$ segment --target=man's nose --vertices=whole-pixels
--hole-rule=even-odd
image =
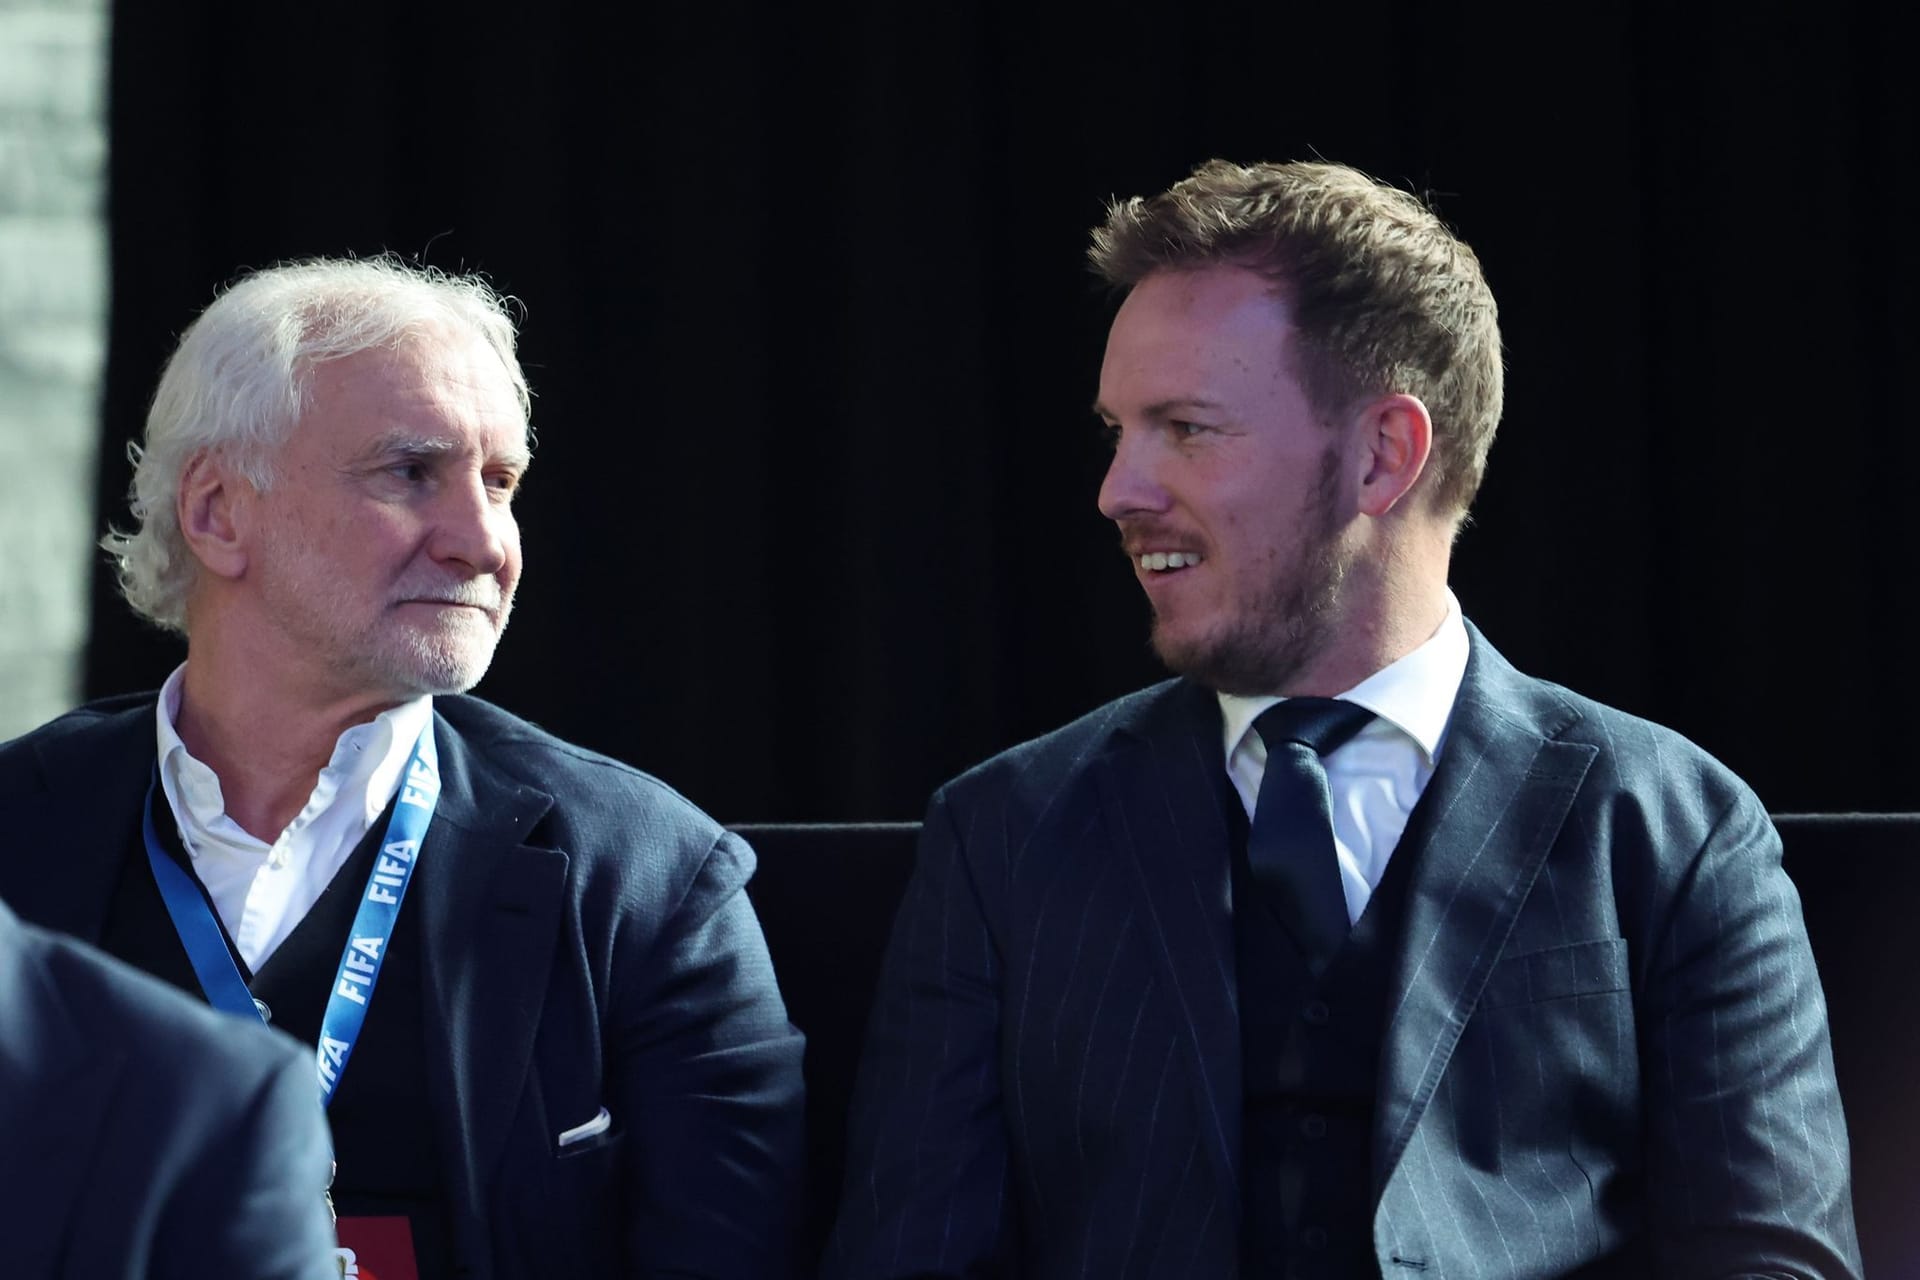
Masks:
[[[490,492],[483,476],[475,474],[449,486],[440,499],[431,551],[436,560],[462,565],[475,575],[495,575],[506,565],[512,544],[517,538],[517,529],[510,506]]]
[[[1151,443],[1138,432],[1121,430],[1118,435],[1112,457],[1099,491],[1098,506],[1102,514],[1111,520],[1118,521],[1133,515],[1165,513],[1171,505],[1168,493],[1158,478]]]

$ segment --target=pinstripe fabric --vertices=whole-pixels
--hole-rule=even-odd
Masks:
[[[1817,978],[1775,835],[1755,797],[1730,774],[1678,736],[1518,674],[1477,634],[1445,755],[1421,803],[1425,840],[1416,857],[1385,1027],[1374,1143],[1376,1255],[1385,1276],[1857,1275],[1845,1140]],[[1221,765],[1216,703],[1203,689],[1173,681],[1121,700],[961,776],[934,796],[876,1001],[852,1117],[849,1176],[825,1274],[837,1280],[919,1276],[1228,1277],[1237,1273],[1241,1089],[1226,829],[1214,800]]]

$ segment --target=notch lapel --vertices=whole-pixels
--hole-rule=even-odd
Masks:
[[[1510,667],[1471,626],[1472,651],[1439,766],[1421,802],[1420,832],[1399,953],[1390,989],[1395,1002],[1385,1024],[1373,1140],[1375,1189],[1384,1188],[1443,1075],[1456,1044],[1598,750],[1593,745],[1556,740],[1580,717],[1571,705],[1551,697]]]
[[[552,796],[504,775],[473,750],[438,711],[434,725],[443,790],[423,847],[415,892],[420,894],[426,1041],[441,1147],[452,1156],[442,1164],[451,1181],[456,1233],[470,1260],[490,1255],[486,1193],[521,1098],[548,984],[564,898],[568,861],[565,852],[521,843],[553,804]]]
[[[1186,1055],[1205,1138],[1228,1188],[1237,1188],[1242,1084],[1231,910],[1230,832],[1219,807],[1224,765],[1217,702],[1206,689],[1184,679],[1152,697],[1136,719],[1120,724],[1099,775],[1103,818],[1112,841],[1133,866],[1151,944],[1186,1031]]]

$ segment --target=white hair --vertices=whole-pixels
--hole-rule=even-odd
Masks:
[[[133,532],[109,531],[99,542],[117,564],[120,588],[134,611],[165,629],[186,633],[186,600],[198,567],[177,523],[177,492],[185,468],[195,456],[212,450],[224,454],[256,489],[265,491],[273,481],[273,456],[309,406],[313,370],[323,363],[377,348],[393,349],[424,334],[451,328],[474,331],[498,354],[514,386],[524,416],[530,412],[530,392],[515,354],[515,325],[506,300],[479,276],[456,276],[386,256],[368,259],[317,259],[285,264],[248,274],[229,286],[185,331],[163,372],[146,421],[143,442],[128,445],[135,472],[130,491]]]

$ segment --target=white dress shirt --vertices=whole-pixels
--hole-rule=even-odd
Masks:
[[[205,887],[235,947],[255,972],[298,924],[391,801],[418,740],[431,718],[431,697],[421,696],[344,731],[304,807],[270,845],[244,830],[226,814],[220,781],[211,768],[191,755],[175,730],[185,667],[183,663],[163,684],[156,710],[159,769],[162,787],[196,876]]]
[[[1434,635],[1410,653],[1337,696],[1372,711],[1375,716],[1354,738],[1325,756],[1335,845],[1350,922],[1357,921],[1381,878],[1418,799],[1434,773],[1468,659],[1469,642],[1458,603],[1449,590],[1447,614]],[[1228,775],[1251,821],[1266,763],[1266,746],[1253,726],[1257,715],[1284,699],[1220,694]]]

